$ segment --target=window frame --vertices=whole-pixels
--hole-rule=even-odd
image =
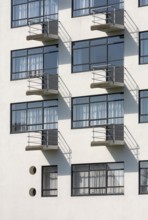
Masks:
[[[39,6],[40,6],[42,2],[43,4],[43,15],[41,15],[41,11],[39,11],[40,16],[34,17],[29,17],[29,9],[28,11],[29,5],[30,3],[35,2],[34,0],[30,1],[32,0],[26,0],[26,2],[22,3],[14,3],[13,5],[13,1],[15,0],[11,0],[11,28],[17,28],[27,26],[29,25],[28,21],[31,19],[35,19],[38,18],[42,20],[43,18],[44,20],[44,16],[48,16],[49,17],[55,15],[57,18],[58,20],[58,12],[53,14],[45,15],[45,11],[44,6],[45,3],[44,0],[36,0],[36,2],[39,2]],[[14,7],[18,5],[18,6],[21,5],[26,5],[27,9],[26,11],[27,15],[25,18],[21,19],[13,19],[13,13],[14,15],[13,11]],[[26,20],[26,24],[18,25],[13,25],[13,22],[17,21],[21,21],[19,20]]]
[[[148,52],[147,55],[143,55],[142,57],[141,53],[141,44],[142,40],[143,40],[143,41],[147,39],[148,41],[148,37],[143,39],[141,39],[140,35],[143,33],[146,33],[147,32],[148,35],[148,31],[147,31],[143,31],[139,32],[139,65],[147,65],[148,64],[148,60],[147,63],[141,62],[140,59],[146,57],[148,58]]]
[[[141,116],[147,116],[148,118],[148,113],[146,114],[142,114],[141,111],[141,101],[144,99],[148,98],[148,96],[146,97],[142,97],[141,98],[140,93],[146,91],[148,92],[148,89],[143,89],[145,90],[139,90],[139,115],[138,113],[139,117],[139,122],[140,124],[144,123],[148,123],[148,121],[141,121],[140,117],[141,119]]]
[[[142,3],[141,5],[141,0],[138,0],[138,7],[144,7],[148,6],[148,3],[143,5]]]
[[[41,197],[57,197],[58,195],[58,165],[48,165],[46,166],[42,166],[41,169]],[[43,189],[44,177],[44,168],[49,168],[53,169],[51,168],[56,168],[56,171],[52,172],[49,171],[51,170],[47,171],[51,173],[56,173],[57,174],[56,177],[56,182],[57,188],[51,189],[49,186],[49,189]],[[44,191],[50,191],[48,192],[52,191],[56,191],[56,194],[54,195],[44,195]]]
[[[148,160],[143,160],[139,161],[139,191],[138,189],[139,193],[138,191],[139,195],[147,195],[148,194],[148,190],[147,193],[142,193],[140,188],[143,186],[146,186],[148,189],[148,184],[146,185],[141,185],[141,170],[143,169],[147,169],[148,171],[148,167],[146,168],[141,168],[140,165],[142,162],[147,162],[148,164]],[[147,171],[147,173],[148,173],[148,172]]]
[[[77,41],[73,41],[72,44],[72,48],[71,65],[71,73],[74,74],[84,72],[92,71],[94,69],[90,66],[97,65],[108,65],[110,61],[111,62],[122,62],[124,66],[124,53],[122,59],[119,59],[111,61],[109,59],[109,50],[111,45],[123,45],[124,47],[124,35],[122,34],[119,35],[117,35],[111,36],[98,38],[88,39]],[[92,62],[91,61],[91,49],[96,48],[94,47],[98,46],[96,47],[105,46],[106,56],[106,61],[102,62],[96,62],[98,63]],[[75,64],[74,63],[74,52],[81,49],[81,50],[86,49],[88,49],[88,53],[87,51],[88,57],[88,61],[87,63]],[[82,66],[84,65],[88,65],[88,69],[86,70],[80,70],[74,71],[74,67]],[[87,42],[88,40],[88,46],[84,47],[84,46],[78,48],[74,48],[74,45],[78,43],[83,43]],[[105,43],[95,44],[96,45],[91,45],[92,42],[97,41],[95,40],[103,41],[104,39]],[[112,39],[117,37],[118,37],[123,40],[121,40],[113,42],[108,42]]]
[[[10,134],[14,134],[23,133],[33,132],[43,130],[49,130],[49,129],[38,129],[28,130],[27,127],[32,126],[40,126],[38,125],[42,126],[42,128],[44,127],[44,125],[54,124],[58,127],[58,120],[55,122],[49,123],[51,122],[45,123],[43,122],[44,120],[44,111],[46,108],[50,108],[55,107],[57,108],[57,113],[58,111],[58,99],[49,99],[47,100],[32,101],[26,102],[11,103],[10,106]],[[37,109],[40,107],[35,107],[29,108],[28,107],[29,104],[33,104],[36,103],[42,103],[41,109],[42,113],[42,123],[30,124],[28,122],[29,117],[27,117],[28,115],[28,111],[31,109]],[[27,122],[23,125],[21,125],[21,127],[24,126],[25,128],[25,129],[20,131],[20,129],[18,130],[16,129],[15,131],[15,127],[12,123],[13,117],[12,115],[14,111],[15,112],[16,111],[25,111],[25,117],[26,115],[25,122]],[[13,105],[18,105],[16,104],[20,105],[18,104],[26,104],[26,108],[22,109],[18,109],[14,110],[12,109],[13,107]],[[51,106],[44,106],[45,101],[46,102],[51,102],[49,101],[53,102],[51,101],[56,101],[56,106],[55,104]],[[57,128],[53,128],[53,129],[57,129]]]
[[[95,125],[91,125],[91,123],[93,120],[92,118],[91,120],[90,115],[90,109],[91,103],[94,103],[89,101],[93,97],[97,97],[97,96],[101,97],[102,96],[106,96],[106,98],[105,102],[107,106],[106,110],[107,110],[106,118],[104,120],[108,121],[109,120],[108,113],[109,112],[108,109],[108,103],[110,102],[123,101],[123,105],[124,103],[124,92],[119,92],[117,93],[111,93],[107,94],[95,95],[86,96],[72,97],[71,108],[71,129],[81,129],[90,128],[104,126],[108,125],[108,123],[104,124]],[[89,99],[88,106],[89,104],[89,115],[88,124],[89,124],[88,126],[74,127],[73,124],[75,122],[83,121],[87,121],[85,120],[75,120],[74,122],[73,117],[73,114],[74,110],[73,112],[74,107],[73,100],[79,98],[77,99],[82,98],[87,98]],[[109,101],[108,98],[108,97],[112,95],[121,95],[123,96],[122,100],[121,98],[117,100],[114,101],[114,100]],[[115,118],[122,118],[124,121],[124,115],[123,113],[123,117],[112,117]],[[77,105],[81,105],[85,103],[80,103],[78,104],[74,104]],[[94,119],[95,122],[95,120],[99,120],[98,119]],[[96,103],[100,103],[98,102],[93,102]]]
[[[79,196],[103,196],[120,195],[124,195],[124,175],[125,169],[124,162],[122,161],[118,161],[120,162],[108,162],[104,163],[106,162],[98,163],[90,163],[76,164],[72,164],[71,167],[71,195],[72,197]],[[106,167],[106,169],[104,169],[106,173],[105,176],[105,185],[104,190],[105,188],[106,193],[98,194],[100,193],[96,194],[92,194],[91,195],[90,190],[92,187],[90,187],[90,171],[94,171],[90,169],[91,164],[92,165],[105,165]],[[76,166],[81,166],[81,165],[85,166],[85,165],[89,167],[89,169],[85,172],[88,172],[88,194],[81,194],[77,195],[76,193],[76,196],[73,192],[73,189],[82,189],[81,188],[81,187],[77,187],[74,188],[73,185],[73,176],[74,172],[79,172],[77,171],[73,171],[73,167]],[[123,186],[114,186],[110,187],[106,184],[108,184],[108,180],[109,174],[108,176],[107,171],[110,169],[107,169],[107,165],[110,164],[123,164],[123,168],[121,169],[111,169],[116,171],[119,170],[123,170]],[[123,188],[123,193],[107,193],[107,189],[110,188],[117,188],[115,187],[119,188]],[[93,186],[93,189],[98,189],[100,188],[101,190],[101,187],[98,187],[94,188]],[[98,170],[93,170],[96,171],[100,171]],[[82,187],[82,188],[87,188],[86,187]]]
[[[81,8],[74,10],[74,0],[72,0],[72,7],[71,14],[72,18],[74,18],[79,17],[92,15],[91,11],[96,10],[94,9],[103,8],[101,7],[105,8],[103,7],[108,8],[110,6],[122,5],[118,8],[123,8],[124,6],[124,0],[122,0],[122,2],[111,4],[108,3],[108,0],[107,0],[107,4],[102,5],[104,6],[97,7],[99,6],[93,7],[91,7],[90,2],[92,0],[87,0],[89,1],[88,4],[89,6],[85,8]],[[82,11],[80,10],[88,10],[89,12],[85,14],[74,16],[74,12],[78,11]]]
[[[51,45],[42,46],[38,47],[26,48],[15,50],[11,50],[10,54],[11,58],[10,63],[11,69],[10,80],[12,81],[28,79],[27,75],[26,77],[19,78],[19,77],[13,79],[13,75],[16,76],[14,75],[20,74],[24,72],[24,75],[26,72],[26,76],[29,71],[30,71],[28,67],[29,56],[36,55],[42,55],[43,64],[42,62],[43,67],[43,71],[45,71],[44,64],[45,59],[45,55],[48,54],[57,53],[57,64],[56,68],[52,68],[50,69],[55,69],[56,71],[56,75],[58,72],[58,57],[59,49],[58,44],[55,44]],[[18,72],[13,72],[13,60],[18,59],[16,58],[21,58],[19,57],[24,57],[26,60],[26,71]],[[20,56],[16,56],[16,54],[13,58],[13,53],[20,52],[22,51],[26,51],[26,55]],[[29,51],[37,50],[40,49],[42,50],[42,53],[29,53]],[[50,52],[48,52],[50,51],[46,52],[46,49],[52,47],[50,48],[55,47],[55,48],[56,49]]]

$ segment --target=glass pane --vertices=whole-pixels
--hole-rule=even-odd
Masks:
[[[100,46],[91,47],[90,51],[90,55],[91,63],[103,63],[107,62],[107,47],[105,45],[103,46],[104,45]]]
[[[73,52],[73,63],[74,65],[77,64],[89,63],[89,49],[88,48],[84,48],[82,49],[78,49],[74,51]]]
[[[107,6],[107,0],[90,0],[90,6],[93,7],[98,7]]]
[[[57,107],[51,107],[53,108],[48,108],[44,109],[44,123],[53,123],[58,122],[58,120]]]
[[[57,68],[58,64],[57,65],[58,59],[58,55],[56,51],[55,53],[47,54],[44,55],[44,69],[46,69]]]
[[[148,90],[143,90],[145,91],[140,91],[140,97],[148,97]]]
[[[73,120],[85,120],[89,118],[89,105],[85,104],[87,105],[78,105],[73,107]]]
[[[123,105],[123,101],[116,101],[114,102],[109,102],[108,105],[108,117],[111,117],[109,118],[114,117],[123,117],[124,116]]]
[[[143,161],[141,162],[140,163],[140,168],[148,168],[148,161]]]
[[[75,172],[77,173],[73,173],[73,187],[76,188],[83,188],[88,187],[88,172]]]
[[[26,57],[19,57],[21,58],[17,58],[13,59],[12,64],[12,71],[15,72],[22,72],[27,70],[27,61]]]
[[[148,114],[148,98],[143,98],[145,99],[141,99],[140,105],[141,104],[140,106],[140,110],[141,114]]]
[[[30,109],[29,111],[28,109],[27,122],[28,125],[33,124],[42,124],[42,109]]]
[[[89,0],[80,0],[82,1],[77,0],[73,0],[73,8],[75,9],[79,9],[89,7]]]
[[[148,39],[144,40],[142,40],[140,46],[140,51],[141,53],[140,54],[141,56],[148,55]]]
[[[109,45],[108,50],[108,62],[115,60],[121,60],[119,59],[123,60],[124,54],[124,45],[122,44],[112,44],[114,45]]]
[[[29,18],[38,17],[40,16],[40,8],[39,1],[35,1],[37,2],[32,2],[28,4],[28,16]]]
[[[148,5],[148,0],[140,0],[140,6]]]
[[[146,169],[141,169],[140,172],[140,185],[148,185],[148,169],[144,168]]]
[[[103,119],[107,117],[107,113],[106,108],[107,107],[106,103],[102,102],[103,103],[97,103],[91,104],[90,109],[90,119]]]
[[[23,4],[21,5],[17,5],[13,7],[13,20],[19,20],[26,18],[27,18],[27,4]],[[20,25],[21,25],[21,21],[20,20]]]

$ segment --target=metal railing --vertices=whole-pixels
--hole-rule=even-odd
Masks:
[[[122,24],[123,26],[124,22],[124,9],[120,9],[110,6],[106,7],[100,7],[102,8],[92,10],[93,14],[93,24],[96,25],[100,25],[105,23],[107,24],[111,24],[115,25],[116,24]]]
[[[28,135],[28,146],[37,146],[35,147],[42,146],[47,146],[47,147],[51,145],[54,146],[54,145],[58,145],[58,130],[56,129],[52,129],[50,130],[45,130],[37,131],[29,132]]]
[[[34,90],[42,90],[40,89],[50,90],[48,89],[58,90],[58,74],[54,74],[46,73],[45,75],[44,71],[46,70],[41,70],[42,69],[38,70],[32,70],[28,72],[28,89],[29,91]]]
[[[119,82],[123,83],[124,81],[124,67],[122,66],[109,65],[111,64],[107,65],[105,65],[95,66],[93,68],[93,73],[92,71],[93,76],[92,81],[93,79],[93,83],[98,82],[107,82],[105,81],[116,83],[114,82]]]
[[[58,35],[58,20],[52,19],[51,18],[46,16],[47,17],[39,18],[31,19],[28,21],[29,31],[28,31],[30,36],[34,35],[43,34],[47,36],[50,34],[54,35]]]
[[[103,126],[103,125],[99,127],[95,128],[93,128],[93,142],[104,141],[114,141],[112,142],[119,141],[124,141],[124,125],[122,124],[110,124],[112,125],[107,125]]]

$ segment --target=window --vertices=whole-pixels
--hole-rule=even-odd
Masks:
[[[139,63],[142,64],[147,64],[148,62],[148,31],[146,32],[141,32],[139,36],[140,41],[139,45],[140,45],[139,57],[140,55],[139,59]]]
[[[57,73],[58,63],[57,65],[58,59],[58,45],[51,45],[53,46],[48,46],[35,48],[18,50],[14,51],[11,52],[11,79],[14,80],[28,78],[28,74],[32,71],[35,71],[37,75],[38,74],[42,73],[46,74],[50,74],[49,73],[53,74]]]
[[[123,98],[123,93],[116,93],[114,94],[109,94],[93,96],[82,97],[74,98],[72,100],[73,109],[72,110],[72,128],[92,127],[101,125],[112,124],[123,124],[123,119],[124,115],[123,106],[124,101]]]
[[[52,196],[57,196],[57,174],[58,170],[57,166],[43,166],[42,169],[42,195],[43,197]]]
[[[148,122],[148,90],[141,90],[139,93],[139,105],[140,103],[139,108],[139,122],[141,123]]]
[[[48,21],[50,19],[57,19],[58,15],[58,0],[12,0],[12,27],[24,26],[29,24],[29,20],[36,22]]]
[[[139,7],[144,6],[148,6],[148,0],[139,0]]]
[[[23,103],[19,103],[11,104],[11,133],[17,133],[31,131],[45,130],[52,129],[57,129],[58,116],[57,111],[58,100],[48,100],[44,101],[28,102]]]
[[[123,6],[124,0],[100,0],[102,1],[98,0],[85,0],[77,1],[79,0],[74,0],[72,1],[73,7],[73,17],[82,16],[92,14],[93,10],[98,9],[100,9],[100,11],[105,10],[106,10],[112,7],[113,8],[118,8],[116,9],[123,8]]]
[[[148,194],[148,161],[140,161],[139,164],[139,193],[142,194]]]
[[[88,71],[92,70],[95,66],[100,66],[110,64],[118,66],[123,66],[124,52],[124,38],[122,34],[121,36],[117,36],[101,38],[97,39],[81,41],[73,42],[72,49],[73,54],[72,67],[72,72],[77,72]]]
[[[124,163],[120,162],[121,163],[106,163],[88,164],[72,165],[72,195],[74,196],[95,195],[106,195],[123,194],[124,192]]]

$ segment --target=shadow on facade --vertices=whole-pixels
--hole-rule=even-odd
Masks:
[[[60,170],[59,175],[69,175],[71,169],[71,165],[72,151],[65,139],[62,135],[60,131],[59,134],[58,139],[58,143],[59,149],[56,151],[43,151],[43,153],[46,159],[50,165],[55,165],[55,160],[58,166],[59,164]]]
[[[127,36],[129,44],[128,45],[128,50],[125,51],[127,51],[126,56],[130,56],[138,53],[138,47],[137,47],[139,43],[139,30],[137,26],[133,20],[127,12],[125,10],[125,14],[124,23],[126,28],[125,31],[126,35],[124,36]]]

